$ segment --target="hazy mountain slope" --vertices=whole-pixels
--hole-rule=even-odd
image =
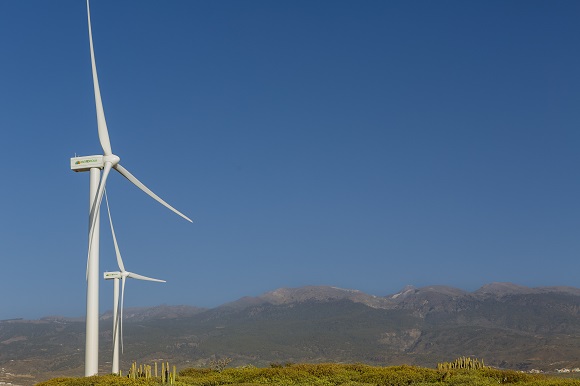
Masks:
[[[357,290],[345,289],[327,286],[307,286],[298,288],[282,288],[269,292],[257,297],[244,297],[234,302],[223,305],[219,308],[231,308],[242,309],[251,306],[256,306],[262,304],[266,304],[279,305],[293,303],[300,303],[310,301],[316,301],[320,302],[342,300],[348,300],[357,303],[361,303],[374,308],[388,308],[392,303],[386,298],[369,295]]]
[[[421,288],[407,287],[396,294],[380,297],[365,294],[359,291],[319,286],[276,290],[257,297],[249,297],[209,310],[183,306],[166,306],[126,310],[125,330],[125,353],[122,358],[122,368],[128,368],[133,360],[144,362],[160,359],[168,360],[179,366],[205,366],[210,357],[228,356],[234,359],[233,365],[251,364],[264,367],[272,362],[317,362],[321,361],[358,362],[386,365],[403,363],[435,366],[438,361],[451,360],[460,355],[471,355],[485,359],[487,363],[497,366],[522,369],[539,368],[546,370],[562,367],[580,367],[580,291],[575,288],[557,287],[532,289],[505,283],[492,283],[472,293],[444,286],[433,286]],[[72,319],[53,317],[38,321],[0,321],[0,364],[6,371],[22,375],[35,370],[34,378],[21,378],[17,384],[29,384],[42,378],[64,374],[81,375],[84,358],[84,323]],[[101,325],[100,354],[101,372],[106,373],[110,367],[112,336],[110,315],[104,314]]]

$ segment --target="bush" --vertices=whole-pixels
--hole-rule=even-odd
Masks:
[[[218,386],[222,385],[243,386],[271,385],[276,386],[404,386],[410,385],[419,386],[438,385],[461,386],[488,386],[502,384],[515,384],[523,386],[551,386],[580,385],[579,380],[552,378],[541,375],[533,375],[489,368],[473,370],[464,369],[443,371],[411,366],[376,367],[360,364],[288,364],[284,366],[269,368],[261,368],[249,367],[228,369],[218,372],[211,369],[188,368],[180,371],[176,381],[176,386]],[[58,378],[36,385],[39,386],[159,386],[159,380],[138,378],[132,379],[109,375],[109,376],[78,378]]]
[[[156,385],[158,382],[148,379],[142,378],[132,379],[124,377],[120,377],[115,375],[108,375],[104,376],[96,376],[77,378],[57,378],[44,382],[39,383],[35,386],[145,386]]]

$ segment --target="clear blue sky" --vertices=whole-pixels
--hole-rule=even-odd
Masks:
[[[195,220],[190,225],[149,198],[115,172],[107,184],[117,231],[127,270],[168,280],[167,284],[128,282],[126,305],[186,304],[209,307],[278,288],[315,284],[357,289],[376,295],[395,293],[404,286],[441,284],[472,290],[492,281],[508,281],[529,286],[580,285],[580,2],[574,1],[133,1],[92,0],[92,18],[97,65],[112,145],[122,164],[168,202]],[[84,0],[8,0],[0,2],[0,118],[2,179],[0,193],[0,319],[51,315],[84,316],[88,199],[88,175],[70,171],[70,156],[100,154],[93,97],[85,4]],[[101,270],[115,270],[116,264],[108,227],[102,221]],[[111,309],[112,283],[101,281],[101,311]]]

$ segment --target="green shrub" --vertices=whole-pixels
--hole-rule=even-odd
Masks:
[[[45,382],[39,383],[35,386],[145,386],[156,385],[157,381],[149,380],[142,378],[132,379],[124,377],[120,377],[115,375],[107,375],[103,376],[96,376],[77,378],[56,378]]]
[[[187,376],[191,376],[192,377],[204,375],[213,372],[213,370],[208,368],[187,368],[183,370],[181,370],[178,374],[179,376],[183,376],[183,377]]]
[[[180,371],[174,386],[218,386],[222,385],[241,386],[256,386],[261,385],[284,386],[415,386],[441,385],[458,386],[488,386],[502,384],[512,384],[520,386],[580,386],[580,380],[556,378],[488,368],[478,369],[437,370],[411,366],[376,367],[360,364],[289,364],[280,367],[264,368],[247,367],[228,369],[218,372],[211,369],[188,368]],[[115,376],[102,376],[100,377],[74,378],[58,378],[36,385],[40,386],[160,386],[159,380],[142,378],[132,379]]]

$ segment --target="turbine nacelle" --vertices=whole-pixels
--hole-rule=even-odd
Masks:
[[[105,280],[120,279],[122,278],[122,273],[117,271],[118,272],[104,272],[104,278]]]
[[[71,170],[78,172],[84,172],[88,171],[92,168],[96,168],[103,169],[105,161],[103,155],[91,155],[93,156],[74,157],[70,159],[71,163]]]
[[[78,172],[84,172],[88,171],[92,168],[104,169],[106,162],[110,162],[113,167],[120,162],[120,158],[115,155],[94,155],[92,156],[74,157],[70,159],[71,163],[71,170]]]

